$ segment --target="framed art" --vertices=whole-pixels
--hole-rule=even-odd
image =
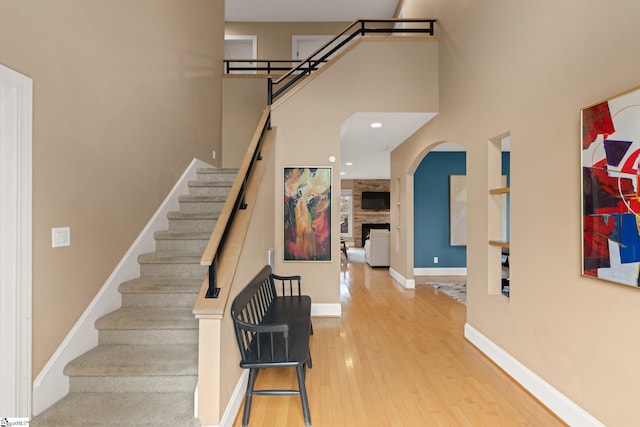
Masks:
[[[639,287],[640,249],[640,200],[638,190],[640,143],[640,88],[636,88],[581,110],[582,184],[582,275],[635,287]]]
[[[284,261],[331,261],[331,201],[332,167],[284,167],[284,214]]]

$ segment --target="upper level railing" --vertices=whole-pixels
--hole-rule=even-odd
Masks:
[[[291,60],[280,60],[258,59],[223,59],[225,74],[232,74],[236,72],[267,74],[282,72],[287,72],[296,67],[299,61]],[[316,71],[317,68],[313,70],[307,69],[305,67],[304,72]]]
[[[436,19],[361,19],[355,21],[340,33],[328,41],[317,50],[275,81],[269,76],[268,81],[268,104],[270,105],[283,93],[319,68],[321,64],[329,60],[344,47],[357,37],[369,34],[423,34],[434,35],[434,28]]]

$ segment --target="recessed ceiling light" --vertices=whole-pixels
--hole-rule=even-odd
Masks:
[[[347,166],[351,166],[354,164],[351,162],[346,162],[345,165]]]
[[[378,122],[374,122],[373,124],[372,122],[370,126],[373,128],[378,128],[382,127],[382,123]]]

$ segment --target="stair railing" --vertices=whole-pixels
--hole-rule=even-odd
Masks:
[[[224,249],[226,239],[232,226],[234,217],[239,210],[246,209],[245,195],[248,183],[256,161],[261,160],[261,149],[267,132],[270,128],[270,109],[268,105],[264,110],[237,176],[232,186],[201,259],[200,265],[209,266],[208,277],[208,289],[204,298],[217,298],[220,292],[216,278],[218,262]]]
[[[274,81],[270,76],[268,80],[268,105],[272,105],[277,97],[319,68],[320,65],[330,59],[357,36],[364,36],[368,34],[417,34],[427,34],[433,36],[436,19],[406,19],[360,19],[355,21],[340,33],[328,41],[322,46],[281,77]],[[396,24],[411,24],[411,27],[399,26]]]

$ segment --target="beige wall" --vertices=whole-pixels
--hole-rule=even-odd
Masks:
[[[350,22],[284,22],[280,23],[266,22],[227,22],[225,25],[225,35],[257,35],[258,58],[275,60],[273,59],[283,60],[292,58],[292,35],[337,35],[350,25]]]
[[[457,142],[467,149],[468,205],[473,214],[468,216],[468,323],[606,425],[629,425],[640,418],[640,409],[635,398],[640,378],[636,357],[640,350],[636,329],[640,321],[640,291],[581,277],[580,180],[580,108],[640,84],[637,45],[640,29],[636,22],[640,9],[638,1],[590,2],[571,0],[558,3],[542,2],[515,3],[509,0],[436,0],[430,1],[404,0],[405,17],[431,16],[438,19],[437,32],[440,37],[440,115],[392,153],[392,180],[400,180],[405,202],[410,203],[413,171],[429,146],[444,139]],[[507,131],[511,134],[511,298],[488,295],[488,274],[489,172],[489,139]],[[403,231],[401,246],[411,245],[412,217],[408,214],[400,225]]]
[[[267,80],[265,76],[237,75],[225,75],[223,79],[222,122],[222,129],[221,160],[223,168],[238,168],[241,164],[263,111],[267,104]]]
[[[218,148],[220,138],[221,60],[223,56],[223,2],[202,0],[186,2],[164,0],[89,2],[80,0],[3,1],[0,5],[0,63],[32,78],[34,90],[33,157],[33,376],[38,374],[193,157],[210,160],[212,149]],[[51,227],[71,226],[71,247],[51,249]]]
[[[267,76],[258,76],[250,75],[225,75],[223,80],[222,145],[219,158],[223,167],[235,168],[240,165],[255,129],[257,123],[267,103]],[[292,59],[292,35],[335,35],[344,30],[350,24],[343,22],[321,22],[299,23],[284,22],[280,23],[272,22],[226,22],[225,27],[225,35],[257,35],[258,59]]]
[[[332,166],[328,159],[332,155],[338,159],[333,166],[340,165],[340,125],[355,112],[389,111],[406,112],[437,112],[438,98],[437,42],[423,38],[371,38],[356,44],[350,51],[339,60],[321,70],[303,84],[304,90],[294,91],[273,105],[272,124],[277,130],[276,149],[275,206],[276,270],[282,274],[301,274],[305,283],[305,291],[309,292],[315,303],[339,303],[339,285],[340,263],[339,238],[339,208],[340,180],[336,178],[338,170],[334,169],[333,189],[332,232],[333,238],[332,263],[282,262],[283,230],[282,217],[283,183],[282,166]],[[430,76],[432,84],[419,84],[420,79],[426,75]],[[336,93],[340,93],[340,103],[335,102]]]

